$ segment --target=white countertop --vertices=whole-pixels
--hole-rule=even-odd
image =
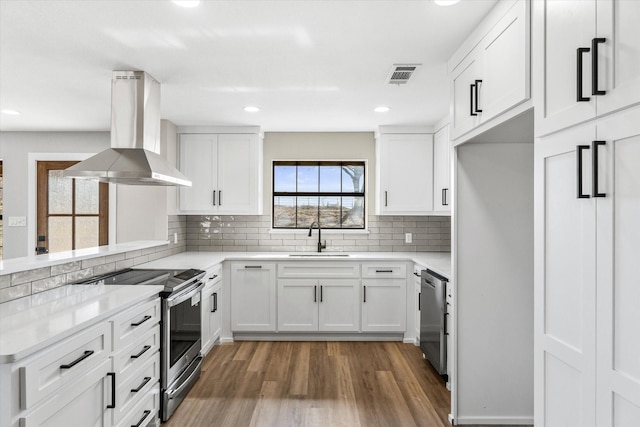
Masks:
[[[360,262],[373,261],[404,261],[413,262],[430,269],[446,277],[451,279],[451,253],[447,252],[374,252],[348,253],[349,256],[339,256],[343,253],[329,253],[323,252],[321,256],[308,256],[314,253],[293,253],[267,252],[184,252],[179,254],[136,266],[135,268],[159,268],[180,269],[195,268],[205,270],[224,261],[245,260],[284,261],[305,261],[310,262],[333,261],[356,261]]]
[[[68,285],[52,290],[0,304],[0,363],[10,363],[30,355],[112,315],[160,293],[164,286],[106,286],[84,285]]]
[[[146,249],[160,246],[168,244],[168,241],[154,241],[137,241],[89,248],[55,253],[0,260],[0,275],[4,275],[24,271],[57,265],[69,262],[76,261],[103,256],[113,255],[131,251]]]

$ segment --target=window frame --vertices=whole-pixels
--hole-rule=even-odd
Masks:
[[[366,160],[272,160],[271,195],[271,228],[275,231],[289,231],[294,232],[300,230],[305,230],[309,227],[297,227],[297,213],[298,205],[296,201],[296,227],[291,227],[275,226],[275,198],[278,197],[351,197],[362,197],[363,203],[363,218],[362,227],[341,227],[327,227],[321,226],[322,230],[345,232],[353,231],[358,232],[366,231],[367,227],[367,164]],[[297,166],[318,166],[318,183],[320,183],[321,166],[345,166],[349,165],[363,166],[362,184],[363,192],[304,192],[275,192],[275,168],[278,166],[296,166],[296,187],[297,185]],[[320,213],[320,206],[318,203],[318,220]],[[341,215],[342,213],[342,204],[341,206]]]

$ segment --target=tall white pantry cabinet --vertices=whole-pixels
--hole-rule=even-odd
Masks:
[[[640,15],[640,2],[623,0],[584,2],[533,1],[535,31],[542,35],[536,42],[534,60],[536,85],[535,214],[535,426],[625,427],[638,425],[640,418],[640,266],[640,86],[640,36],[637,25]],[[575,27],[581,31],[566,31]]]

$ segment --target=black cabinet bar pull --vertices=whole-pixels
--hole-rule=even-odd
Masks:
[[[388,205],[388,193],[386,190],[384,193],[385,197],[385,199],[384,206],[387,207]]]
[[[582,92],[583,80],[583,54],[590,52],[590,48],[577,48],[577,68],[576,66],[577,72],[577,102],[585,102],[590,101],[590,97],[584,97]]]
[[[244,268],[247,269],[260,269],[263,267],[260,265],[255,265],[253,266],[249,265],[245,265]]]
[[[143,381],[137,388],[131,389],[131,392],[136,393],[140,391],[151,379],[151,377],[144,377]]]
[[[83,355],[78,358],[72,362],[68,364],[66,364],[60,365],[60,369],[68,369],[72,368],[76,365],[84,360],[93,354],[94,354],[94,350],[88,350],[84,351]]]
[[[599,163],[598,152],[598,147],[606,145],[606,141],[592,141],[592,162],[593,160],[592,167],[593,170],[592,175],[592,197],[606,197],[606,193],[600,193],[598,190],[599,179],[598,170]]]
[[[583,176],[582,171],[582,154],[583,150],[587,150],[591,148],[587,145],[578,145],[577,148],[577,198],[588,198],[591,196],[582,193],[582,180]]]
[[[598,77],[599,73],[598,60],[598,44],[606,42],[606,38],[593,38],[592,41],[592,95],[605,95],[607,91],[598,89]]]
[[[216,206],[216,192],[217,191],[213,190],[213,206]]]
[[[363,288],[363,302],[366,303],[366,285],[364,285]]]
[[[214,299],[214,307],[213,312],[217,312],[218,308],[218,294],[216,291],[213,295]]]
[[[320,301],[322,304],[323,300],[323,287],[324,286],[320,285]]]
[[[222,204],[221,190],[219,190],[218,193],[218,205],[221,206]]]
[[[131,358],[135,359],[140,357],[147,351],[152,347],[148,345],[145,345],[141,351],[138,354],[132,355],[131,354]]]
[[[314,285],[314,303],[317,302],[317,285]]]
[[[110,372],[106,374],[108,375],[106,376],[110,376],[112,381],[111,388],[111,404],[107,405],[107,408],[111,409],[116,407],[116,376],[115,372]]]
[[[375,270],[377,274],[378,273],[391,273],[394,271],[392,270]]]
[[[152,318],[152,316],[150,315],[145,315],[143,319],[138,322],[132,323],[131,322],[131,326],[135,327],[139,326],[145,322]]]
[[[213,275],[213,276],[208,279],[211,280],[212,280],[218,277],[218,275]]]
[[[140,427],[149,414],[151,414],[151,411],[149,410],[144,410],[142,418],[138,421],[139,422],[130,426],[132,427]]]
[[[449,206],[447,196],[448,188],[444,188],[443,190],[444,198],[443,206]]]
[[[418,293],[418,311],[422,310],[421,309],[421,293]]]
[[[418,273],[414,272],[413,275],[417,277],[421,277],[422,276]]]
[[[475,84],[470,84],[470,115],[473,116],[477,116],[477,115],[474,111],[474,99],[473,101],[475,89]]]
[[[474,104],[475,102],[475,108],[474,108],[476,113],[481,113],[484,111],[478,108],[479,88],[479,87],[482,82],[482,80],[475,80],[474,88],[475,94],[475,99]]]

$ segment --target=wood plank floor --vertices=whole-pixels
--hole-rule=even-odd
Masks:
[[[421,351],[413,345],[396,342],[251,342],[247,341],[215,346],[205,360],[201,377],[165,427],[229,426],[237,427],[248,426],[280,427],[291,426],[343,426],[347,427],[404,426],[425,426],[442,427],[449,426],[447,419],[450,408],[450,394],[446,389],[443,381],[423,359]]]

